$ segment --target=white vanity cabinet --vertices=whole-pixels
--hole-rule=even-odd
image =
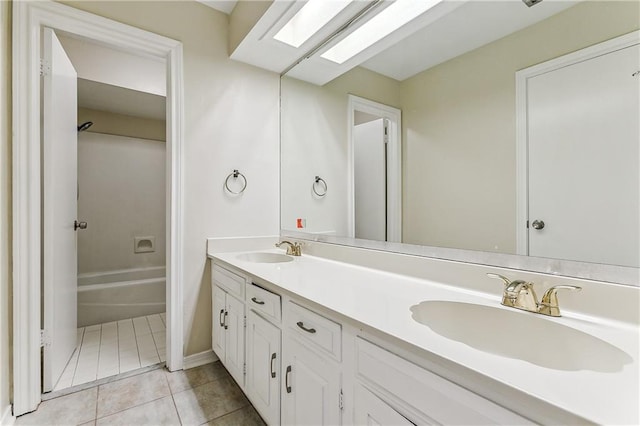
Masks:
[[[340,347],[341,346],[341,325],[290,301],[284,314],[285,334],[283,345],[283,367],[284,381],[282,389],[282,423],[288,425],[314,424],[319,425],[341,425],[342,396],[341,383]]]
[[[247,296],[246,359],[246,383],[245,390],[246,394],[256,409],[267,423],[271,425],[280,425],[281,342],[281,329],[269,321],[279,322],[281,311],[280,296],[252,284],[247,283],[246,292]]]
[[[213,308],[212,329],[212,348],[231,375],[241,387],[244,387],[245,349],[245,306],[243,301],[245,278],[215,264],[213,268],[212,304]]]
[[[402,358],[387,350],[360,337],[356,337],[355,377],[356,381],[354,416],[357,425],[361,420],[366,419],[365,424],[371,424],[369,419],[384,418],[392,422],[379,424],[462,424],[487,425],[516,425],[532,424],[530,421],[409,361]]]

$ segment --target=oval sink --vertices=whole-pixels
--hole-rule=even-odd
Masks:
[[[633,362],[628,354],[607,342],[589,334],[549,320],[540,315],[495,307],[452,301],[425,301],[411,307],[412,317],[415,321],[425,325],[438,334],[446,338],[457,341],[478,350],[506,357],[523,360],[547,368],[570,371],[587,370],[602,372],[613,372],[620,371],[624,365]]]
[[[267,253],[257,252],[255,253],[247,253],[238,255],[237,257],[239,260],[256,263],[278,263],[289,262],[293,261],[293,257],[287,255],[276,253]]]

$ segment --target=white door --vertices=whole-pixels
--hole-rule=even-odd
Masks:
[[[253,405],[267,423],[273,425],[280,424],[280,352],[281,335],[279,329],[258,315],[254,311],[250,310],[247,315],[247,359],[246,392]]]
[[[387,240],[387,188],[386,182],[387,176],[385,131],[384,118],[378,119],[354,126],[354,178],[355,210],[355,237],[359,238],[383,241]]]
[[[77,346],[77,240],[74,224],[77,212],[77,74],[53,30],[44,28],[44,57],[45,65],[43,99],[43,165],[44,204],[43,209],[44,231],[43,245],[44,307],[44,327],[48,342],[44,347],[43,390],[47,392],[53,389]]]
[[[354,411],[355,425],[376,425],[401,426],[412,426],[414,424],[396,411],[390,406],[361,385],[357,384],[355,390]]]
[[[225,366],[231,375],[242,388],[244,388],[244,377],[245,349],[244,308],[244,303],[227,293],[226,296],[226,311],[225,332],[226,336],[225,349]]]
[[[340,396],[340,370],[336,364],[318,355],[316,351],[309,348],[290,337],[286,341],[286,348],[283,348],[283,377],[282,406],[283,425],[341,425]]]
[[[225,363],[225,327],[224,329],[225,321],[225,310],[226,298],[225,300],[226,293],[214,284],[212,294],[212,304],[213,308],[212,317],[212,348],[213,350],[223,363]]]
[[[640,76],[633,74],[640,70],[640,48],[636,45],[538,76],[529,79],[527,89],[529,172],[529,255],[535,256],[638,267],[640,262],[640,125]]]

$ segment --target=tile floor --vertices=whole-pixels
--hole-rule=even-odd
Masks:
[[[265,426],[265,424],[220,362],[216,362],[188,370],[171,373],[163,369],[158,369],[42,402],[36,411],[17,418],[16,425],[91,425],[95,426],[112,425],[200,425],[223,426],[239,425],[250,426]]]
[[[78,346],[57,384],[53,389],[57,391],[140,368],[163,362],[165,361],[166,341],[166,317],[164,313],[96,325],[78,329]]]

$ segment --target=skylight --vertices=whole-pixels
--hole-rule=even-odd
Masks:
[[[353,0],[309,0],[274,36],[273,38],[296,48],[300,46],[316,33],[345,8]]]
[[[336,63],[341,64],[345,62],[367,48],[433,7],[442,0],[396,0],[395,2],[383,10],[332,47],[322,54],[321,57]]]

